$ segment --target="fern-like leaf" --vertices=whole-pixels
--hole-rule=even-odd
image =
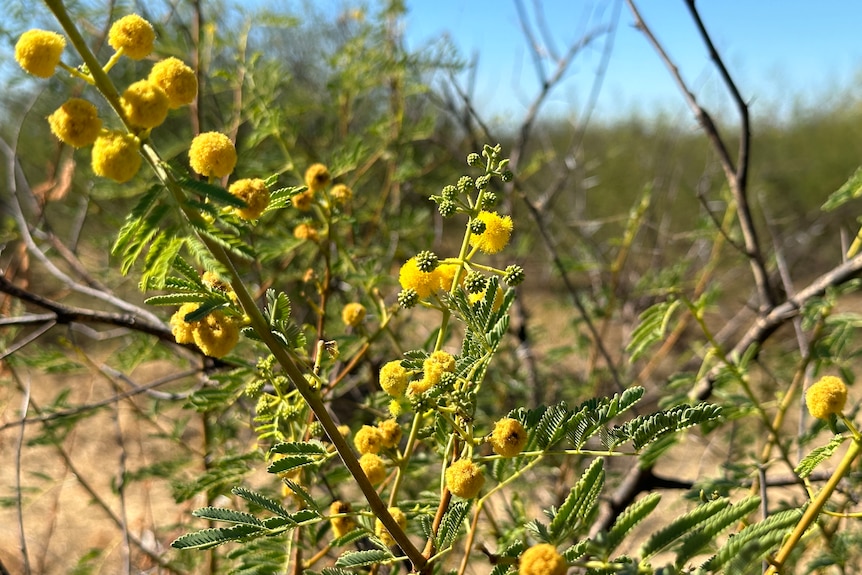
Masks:
[[[801,509],[789,509],[774,514],[759,522],[749,525],[728,540],[715,556],[709,559],[702,567],[714,572],[727,565],[726,573],[743,573],[750,565],[758,563],[768,552],[781,543],[790,528],[796,525],[801,518],[803,513]]]
[[[731,504],[727,498],[720,498],[699,506],[671,522],[671,523],[658,531],[654,532],[642,546],[639,554],[643,559],[661,551],[682,537],[692,532],[701,522],[706,520]]]
[[[370,550],[345,552],[337,560],[334,566],[339,567],[352,568],[379,564],[390,560],[394,558],[391,552],[385,551],[381,549],[374,549]]]
[[[232,207],[241,208],[247,207],[246,203],[238,197],[233,195],[223,187],[203,181],[190,178],[183,178],[179,180],[180,186],[187,191],[193,192],[209,199],[215,202]]]
[[[246,524],[241,524],[226,528],[212,528],[182,535],[171,543],[172,547],[178,549],[208,549],[232,541],[241,541],[261,535],[267,531],[264,528]]]
[[[161,306],[173,306],[180,305],[191,302],[204,302],[211,298],[208,293],[199,292],[197,293],[178,293],[157,295],[145,299],[146,305]]]
[[[584,472],[559,509],[552,509],[549,531],[553,541],[558,542],[568,537],[574,532],[590,524],[595,511],[599,496],[603,487],[605,475],[602,458],[596,458]]]
[[[651,346],[663,338],[673,314],[681,305],[681,301],[677,299],[660,302],[646,309],[639,317],[640,323],[632,333],[631,340],[626,349],[631,354],[631,361],[635,361],[645,354]]]
[[[801,478],[808,477],[820,463],[832,456],[836,450],[848,438],[842,435],[837,435],[832,438],[828,444],[816,448],[799,462],[794,471]]]
[[[676,566],[681,569],[682,565],[716,539],[715,537],[756,510],[760,503],[760,497],[752,496],[742,500],[731,506],[723,508],[705,521],[701,522],[698,529],[683,539],[683,543],[677,553],[676,560]]]
[[[438,530],[437,539],[437,547],[439,551],[448,548],[456,538],[463,523],[470,509],[471,501],[459,501],[451,505],[444,515]]]
[[[635,526],[646,518],[655,508],[658,504],[661,498],[660,493],[651,493],[627,507],[617,518],[607,535],[605,549],[608,554],[614,551],[622,542],[626,536]]]
[[[165,280],[174,260],[186,242],[186,238],[176,236],[176,229],[168,229],[158,235],[152,243],[144,260],[144,269],[139,284],[141,291],[162,289],[165,285]]]
[[[255,516],[245,512],[229,509],[209,506],[197,509],[192,512],[194,516],[215,521],[219,521],[231,523],[252,525],[258,527],[263,527],[263,523]]]
[[[271,512],[276,515],[285,518],[292,519],[291,513],[275,500],[256,492],[243,487],[234,487],[231,491],[234,495],[238,496],[245,500]]]
[[[862,167],[856,169],[856,170],[844,184],[836,191],[832,193],[822,207],[823,211],[831,211],[841,206],[847,202],[862,195]]]

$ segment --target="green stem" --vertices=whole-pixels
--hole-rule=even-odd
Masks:
[[[765,575],[776,575],[780,573],[782,568],[797,544],[801,539],[806,530],[815,522],[820,513],[839,483],[849,471],[854,461],[862,450],[862,443],[858,438],[854,438],[840,463],[814,501],[810,503],[802,517],[775,557]]]

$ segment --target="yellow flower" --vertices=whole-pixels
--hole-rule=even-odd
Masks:
[[[314,199],[314,192],[307,190],[291,197],[291,201],[293,206],[300,211],[306,212],[310,210]]]
[[[331,178],[328,170],[326,166],[320,163],[317,163],[312,165],[306,170],[304,179],[309,190],[313,193],[319,191],[328,185]]]
[[[167,116],[169,103],[166,93],[157,85],[147,80],[140,80],[130,85],[122,94],[121,103],[127,119],[132,126],[143,128],[153,128],[163,123]]]
[[[155,38],[155,33],[151,24],[136,14],[130,14],[118,20],[111,26],[108,37],[108,44],[117,51],[122,50],[123,54],[134,60],[139,60],[144,58],[152,52]]]
[[[95,106],[86,100],[78,98],[71,98],[47,118],[52,132],[60,141],[77,148],[93,144],[101,131],[102,123],[98,116],[98,112]]]
[[[501,216],[495,212],[481,211],[475,219],[485,224],[485,231],[481,234],[473,234],[470,238],[470,245],[477,248],[483,252],[490,254],[494,254],[499,252],[508,244],[513,228],[513,223],[510,216]]]
[[[370,453],[365,453],[359,459],[359,463],[363,471],[366,475],[372,485],[377,485],[385,479],[387,473],[385,465],[383,461],[378,455]]]
[[[360,454],[377,454],[383,446],[383,436],[378,428],[367,425],[363,425],[357,432],[354,437],[354,444]]]
[[[332,517],[330,520],[335,538],[339,538],[351,531],[357,526],[352,517]],[[330,515],[335,515],[350,514],[352,509],[349,503],[336,500],[330,506],[329,511]]]
[[[558,554],[554,545],[543,543],[532,546],[523,553],[520,560],[519,575],[565,575],[569,569],[565,558]]]
[[[498,284],[496,291],[495,297],[492,304],[492,310],[495,311],[499,310],[503,302],[504,298],[504,293],[501,287]],[[468,298],[471,303],[474,304],[480,301],[484,300],[487,289],[479,293],[472,293],[468,295]]]
[[[431,365],[435,364],[440,366],[444,372],[455,372],[456,363],[455,358],[447,352],[440,350],[434,352],[427,358],[423,361],[423,368],[428,369]]]
[[[197,135],[192,141],[189,152],[190,166],[195,172],[204,176],[220,178],[227,176],[233,171],[237,161],[237,154],[234,144],[226,135],[216,132],[208,132]]]
[[[479,493],[485,481],[483,469],[468,459],[460,459],[452,464],[445,472],[446,485],[450,492],[457,496],[467,499],[472,499]]]
[[[113,131],[99,136],[93,146],[91,159],[93,171],[100,176],[112,179],[119,183],[127,182],[135,175],[140,167],[142,159],[138,149],[138,144],[134,137],[126,133]]]
[[[247,220],[253,220],[259,218],[265,210],[269,204],[270,198],[270,194],[263,179],[253,178],[255,179],[243,179],[235,181],[229,188],[229,192],[246,203],[246,208],[235,208],[234,211],[241,218]]]
[[[401,268],[399,274],[399,282],[404,290],[410,289],[414,289],[420,299],[425,299],[440,288],[440,277],[436,269],[430,272],[424,272],[419,269],[418,264],[415,257],[409,259]]]
[[[398,360],[388,362],[381,368],[379,378],[381,388],[388,394],[393,397],[397,397],[403,395],[407,387],[409,376],[408,372]]]
[[[345,205],[350,201],[353,195],[352,189],[344,184],[337,184],[329,192],[334,204],[339,205]]]
[[[215,311],[204,318],[193,328],[193,335],[195,343],[207,356],[218,358],[224,357],[234,348],[239,339],[240,327],[237,321],[228,317],[222,311]]]
[[[305,223],[297,225],[294,229],[293,234],[295,238],[304,240],[308,240],[312,241],[317,242],[319,238],[319,235],[316,229],[312,226]]]
[[[362,323],[366,315],[366,308],[360,303],[352,302],[347,304],[343,307],[341,315],[343,323],[347,326],[355,327]]]
[[[454,280],[454,278],[459,266],[456,264],[450,264],[445,263],[439,264],[435,271],[438,275],[440,287],[438,288],[442,291],[447,292],[451,290]]]
[[[66,41],[64,37],[54,32],[36,29],[25,31],[18,40],[15,47],[15,58],[19,65],[28,73],[41,78],[48,78],[52,76],[60,60]]]
[[[402,429],[395,419],[388,419],[378,423],[378,430],[380,431],[382,438],[382,448],[392,448],[397,447],[402,435]]]
[[[810,413],[816,418],[821,419],[828,419],[831,414],[840,414],[846,404],[847,396],[847,388],[843,381],[839,378],[834,376],[825,376],[809,387],[805,395],[806,404]]]
[[[450,372],[454,372],[455,366],[455,358],[450,354],[443,351],[437,351],[423,361],[423,376],[421,380],[411,382],[408,387],[408,394],[420,394],[430,389],[439,383],[444,373]]]
[[[375,533],[387,546],[391,546],[395,544],[395,541],[390,534],[380,519],[377,519],[375,523]],[[407,519],[403,512],[398,507],[389,507],[388,510],[390,514],[398,525],[402,530],[406,528]]]
[[[528,439],[526,430],[519,421],[509,418],[504,418],[496,421],[490,440],[494,452],[504,457],[513,457],[519,454],[523,449]]]
[[[148,80],[162,89],[168,97],[169,107],[175,109],[193,102],[197,94],[198,84],[194,71],[182,61],[174,57],[170,57],[155,63],[149,74]]]
[[[200,304],[189,302],[183,304],[173,315],[170,320],[170,324],[172,332],[177,343],[182,344],[194,343],[193,331],[198,322],[192,322],[190,323],[185,321],[185,316],[197,310]]]

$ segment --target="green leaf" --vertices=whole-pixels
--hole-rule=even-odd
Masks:
[[[297,468],[317,463],[320,460],[316,457],[308,455],[296,455],[292,456],[288,456],[274,460],[267,468],[267,472],[274,474],[284,473]]]
[[[319,507],[310,494],[302,485],[294,481],[287,479],[283,479],[282,482],[287,487],[295,494],[303,500],[307,506],[314,510],[319,512]]]
[[[841,187],[836,191],[832,193],[822,207],[823,211],[831,211],[841,206],[849,201],[862,195],[862,167],[859,167]]]
[[[185,238],[175,236],[176,229],[172,228],[158,235],[152,243],[144,260],[144,267],[139,284],[141,291],[162,289],[165,285],[165,279],[172,266],[174,259],[185,244]]]
[[[172,547],[178,549],[208,549],[230,541],[241,541],[266,532],[264,528],[246,524],[242,524],[227,528],[211,528],[183,535],[178,538],[171,543]]]
[[[651,346],[663,338],[673,314],[683,303],[676,298],[660,302],[646,309],[639,317],[640,322],[632,333],[630,341],[626,349],[631,355],[630,361],[635,361],[647,352]]]
[[[300,186],[285,188],[281,188],[271,192],[270,201],[264,213],[264,214],[275,210],[282,209],[290,203],[292,197],[306,190],[308,187],[304,186]]]
[[[708,545],[713,542],[718,535],[756,510],[760,504],[760,498],[756,496],[750,496],[733,505],[719,510],[715,514],[699,524],[699,528],[685,537],[676,557],[676,567],[681,568],[691,558],[702,551]]]
[[[836,449],[848,438],[842,435],[837,435],[832,438],[828,444],[816,448],[804,458],[799,463],[794,471],[801,478],[808,477],[819,464],[833,455]]]
[[[198,194],[218,203],[237,208],[243,208],[247,207],[246,203],[238,197],[233,195],[223,187],[199,180],[188,178],[183,178],[179,180],[180,186],[186,190]]]
[[[209,294],[200,292],[198,293],[177,293],[152,296],[144,300],[147,305],[162,306],[167,306],[180,305],[191,302],[204,302],[211,298]]]
[[[278,502],[266,496],[243,487],[234,487],[231,492],[245,500],[284,518],[292,519],[292,514]]]
[[[758,563],[769,551],[780,544],[790,529],[796,525],[803,515],[803,511],[799,509],[789,509],[774,514],[761,521],[747,526],[741,531],[727,540],[717,554],[704,563],[703,568],[715,572],[727,565],[726,573],[743,573],[749,565]]]
[[[320,442],[284,442],[274,445],[269,451],[274,454],[303,455],[327,455],[327,449]]]
[[[356,551],[347,552],[339,557],[335,564],[336,567],[344,567],[348,568],[366,566],[383,563],[394,558],[391,552],[385,551],[381,549],[372,549],[374,550]]]
[[[692,532],[703,521],[730,505],[729,498],[719,498],[699,506],[678,518],[663,528],[653,533],[642,546],[639,554],[642,558],[646,558],[664,549],[681,537]]]
[[[232,523],[253,525],[259,527],[263,527],[263,523],[256,517],[250,514],[245,512],[210,506],[194,510],[192,513],[194,516],[215,521],[220,521]]]
[[[551,522],[549,528],[549,533],[553,542],[557,542],[569,537],[572,533],[589,526],[596,511],[598,499],[603,487],[605,475],[602,458],[596,458],[584,472],[576,485],[571,488],[570,492],[559,509],[551,508]]]
[[[119,255],[124,256],[131,243],[140,233],[140,229],[144,222],[144,218],[155,205],[163,190],[162,185],[154,185],[145,192],[140,198],[135,206],[128,215],[125,222],[121,228],[111,250],[112,255]]]
[[[625,537],[635,526],[646,518],[655,508],[658,504],[661,498],[660,493],[651,493],[627,507],[617,518],[614,524],[609,531],[606,540],[606,552],[611,553],[621,544]]]
[[[196,288],[201,289],[204,287],[201,277],[198,270],[181,257],[177,256],[172,263],[174,269],[178,272]]]
[[[451,505],[444,515],[437,533],[437,550],[443,550],[448,548],[457,537],[460,529],[469,512],[471,501],[459,501]]]

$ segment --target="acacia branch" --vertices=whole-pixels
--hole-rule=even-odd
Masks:
[[[776,304],[776,297],[768,275],[747,197],[747,181],[750,143],[751,139],[748,108],[713,44],[692,0],[685,0],[701,36],[736,106],[740,116],[739,136],[740,140],[736,163],[732,158],[727,146],[711,116],[698,102],[695,96],[683,79],[678,68],[643,20],[633,0],[625,0],[635,20],[635,27],[643,33],[668,69],[686,101],[706,135],[718,157],[737,205],[737,215],[745,246],[745,253],[749,261],[760,301],[759,310],[765,314]]]

